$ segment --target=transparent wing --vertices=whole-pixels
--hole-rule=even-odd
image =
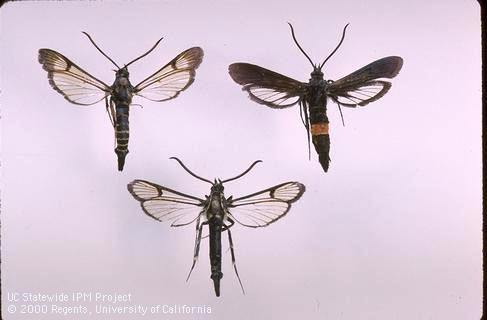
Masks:
[[[330,98],[341,105],[349,107],[364,106],[371,102],[377,100],[386,94],[391,87],[391,83],[384,81],[368,81],[354,88],[350,88],[346,89],[342,88],[340,92],[336,89],[334,94],[329,93]]]
[[[391,87],[391,82],[380,80],[375,80],[381,78],[392,78],[396,76],[402,68],[403,62],[402,57],[392,56],[383,58],[373,62],[358,70],[336,81],[330,83],[326,91],[327,95],[342,105],[350,107],[363,106],[380,98],[386,94]]]
[[[305,191],[305,186],[298,182],[288,182],[254,193],[250,195],[234,199],[230,198],[227,206],[229,210],[229,215],[235,220],[244,226],[256,228],[259,227],[264,227],[276,221],[284,216],[291,208],[291,204],[299,199]]]
[[[53,89],[63,95],[65,99],[74,104],[81,105],[91,105],[96,103],[110,95],[110,87],[101,81],[97,79],[82,69],[58,52],[48,49],[40,49],[38,59],[39,62],[48,73],[49,82]]]
[[[170,62],[155,73],[137,85],[134,93],[147,99],[158,102],[172,99],[179,95],[179,93],[187,88],[193,83],[195,76],[195,71],[201,63],[203,58],[203,50],[198,47],[193,47],[181,53]]]
[[[180,226],[189,224],[195,221],[204,206],[205,201],[201,199],[172,190],[144,180],[135,180],[128,184],[128,190],[136,200],[138,200],[144,212],[151,217],[162,222],[167,221],[171,222],[171,226]]]
[[[243,86],[242,90],[247,91],[251,99],[256,102],[272,108],[284,108],[289,107],[299,102],[305,91],[306,84],[272,71],[252,64],[244,63],[234,63],[229,66],[229,74],[234,81]]]

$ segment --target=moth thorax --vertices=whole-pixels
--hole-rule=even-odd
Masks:
[[[123,86],[129,86],[130,84],[129,80],[127,79],[129,78],[124,77],[120,77],[119,80],[119,84]]]
[[[312,86],[320,87],[321,88],[326,86],[327,84],[323,77],[323,73],[319,72],[319,73],[312,72],[314,73],[311,73],[311,77],[309,80],[309,84]]]
[[[212,194],[211,197],[211,202],[210,204],[211,208],[218,211],[219,210],[222,208],[222,201],[221,194],[217,194]]]

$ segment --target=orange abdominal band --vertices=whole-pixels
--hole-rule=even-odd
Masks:
[[[311,132],[313,136],[320,135],[328,135],[329,128],[328,123],[320,123],[318,124],[312,124],[311,127]]]

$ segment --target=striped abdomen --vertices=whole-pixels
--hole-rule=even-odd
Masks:
[[[209,238],[210,249],[209,256],[210,254],[211,274],[211,279],[213,280],[215,293],[217,297],[220,296],[220,281],[224,274],[221,271],[221,264],[222,256],[221,252],[222,250],[221,243],[222,223],[221,219],[217,217],[214,217],[209,220]]]
[[[114,151],[117,155],[118,159],[118,170],[122,171],[124,166],[126,154],[130,151],[128,150],[129,134],[129,108],[127,104],[122,106],[116,106],[116,112],[115,133],[116,141],[117,145]]]
[[[329,123],[326,113],[326,107],[324,108],[321,106],[310,106],[310,118],[312,141],[316,151],[319,156],[319,161],[321,165],[325,172],[327,172],[329,167],[330,159],[329,155],[330,147],[330,140],[328,131],[329,127],[328,125]]]

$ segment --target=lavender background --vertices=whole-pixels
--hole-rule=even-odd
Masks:
[[[480,16],[477,1],[291,1],[215,1],[83,2],[36,2],[8,3],[0,10],[2,147],[2,299],[5,307],[8,292],[61,292],[92,291],[132,293],[134,304],[179,304],[211,306],[212,312],[201,319],[466,319],[479,319],[481,310],[481,187]],[[243,296],[231,266],[230,252],[224,251],[222,297],[215,298],[211,284],[207,241],[202,245],[200,259],[189,282],[185,283],[193,253],[194,227],[175,229],[146,217],[126,189],[127,182],[140,177],[200,197],[209,192],[209,186],[187,175],[169,156],[178,156],[195,172],[207,178],[226,178],[241,172],[255,159],[265,160],[247,176],[226,186],[226,195],[243,195],[292,179],[306,184],[307,192],[282,221],[258,231],[236,225],[233,230],[237,263],[247,293]],[[337,106],[329,103],[332,160],[329,173],[324,175],[315,154],[307,160],[307,146],[297,107],[278,111],[251,102],[226,73],[230,62],[250,62],[306,82],[312,67],[292,42],[287,21],[293,22],[299,41],[314,61],[322,61],[337,44],[344,24],[351,22],[344,44],[324,68],[326,79],[337,79],[374,60],[389,55],[401,55],[406,63],[387,96],[362,109],[344,109],[346,127],[342,127]],[[75,107],[50,88],[45,73],[37,61],[37,49],[46,47],[60,52],[109,85],[114,79],[113,67],[80,32],[88,31],[102,49],[121,65],[149,49],[162,36],[166,37],[153,53],[130,67],[132,83],[136,84],[190,46],[202,46],[206,54],[193,85],[176,99],[159,104],[135,97],[131,115],[131,138],[125,171],[117,173],[112,130],[103,103],[89,107]],[[4,319],[28,319],[27,315],[8,315],[4,307]],[[67,317],[48,315],[31,319],[59,319]],[[109,319],[137,319],[132,314]],[[143,317],[149,319],[173,318],[159,315]],[[93,314],[89,319],[107,319]]]

